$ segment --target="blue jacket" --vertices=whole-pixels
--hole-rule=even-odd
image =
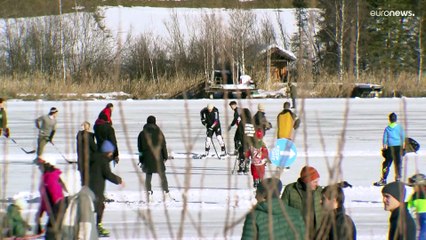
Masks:
[[[391,123],[385,128],[383,138],[383,145],[394,146],[403,146],[405,135],[403,128],[399,124],[395,123]]]

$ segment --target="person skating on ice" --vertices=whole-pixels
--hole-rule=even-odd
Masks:
[[[124,186],[124,182],[121,177],[118,176],[112,172],[110,167],[110,163],[113,159],[113,154],[115,150],[115,146],[109,141],[105,140],[102,145],[100,151],[92,155],[90,159],[89,176],[89,187],[95,195],[96,199],[94,205],[95,207],[97,228],[99,236],[109,236],[110,232],[104,228],[102,223],[103,215],[105,207],[105,198],[104,194],[107,180],[114,184]]]
[[[233,119],[231,123],[228,128],[228,133],[232,128],[233,126],[237,126],[237,128],[241,120],[240,116],[240,112],[236,101],[231,101],[229,104],[230,107],[233,111]],[[234,139],[234,155],[236,155],[238,154],[238,150],[241,146],[241,144],[237,139],[237,132],[235,132]]]
[[[117,163],[119,162],[119,153],[115,130],[113,127],[111,117],[114,107],[112,103],[108,103],[104,109],[100,112],[96,121],[95,122],[94,127],[93,127],[97,145],[98,145],[98,150],[100,150],[103,143],[103,141],[107,140],[111,142],[115,147],[115,152],[114,150],[113,157],[114,161]]]
[[[383,136],[383,143],[382,154],[384,158],[382,165],[382,175],[379,181],[374,183],[375,186],[382,186],[386,184],[388,175],[393,161],[394,162],[395,176],[395,181],[401,181],[402,165],[402,157],[403,149],[405,149],[405,134],[404,130],[401,125],[397,123],[397,115],[394,113],[390,113],[388,119],[389,117],[389,125],[385,128]]]
[[[219,113],[218,109],[212,104],[210,103],[204,108],[200,111],[201,121],[202,123],[206,128],[205,153],[201,157],[205,157],[209,155],[210,147],[212,143],[213,145],[212,138],[213,134],[215,134],[220,146],[221,146],[221,152],[220,157],[225,157],[226,155],[226,151],[225,144],[222,137],[221,131],[221,127]]]
[[[263,135],[261,129],[257,129],[255,135],[253,145],[249,147],[249,148],[246,153],[246,155],[247,161],[251,162],[251,166],[250,166],[253,179],[253,185],[256,189],[263,179],[265,174],[265,167],[268,162],[269,162],[268,151],[263,140]]]
[[[53,144],[53,139],[56,132],[57,119],[58,110],[54,107],[52,107],[47,115],[43,115],[39,117],[35,120],[35,125],[36,127],[39,131],[37,145],[37,150],[36,152],[37,156],[36,160],[37,162],[39,158],[42,154],[43,156],[44,149],[47,143],[50,142]]]
[[[146,123],[143,127],[143,131],[139,132],[138,139],[139,162],[142,170],[146,175],[145,183],[145,187],[147,192],[147,198],[149,202],[153,202],[153,194],[151,182],[153,174],[157,172],[160,177],[161,185],[163,192],[163,197],[165,201],[173,200],[169,192],[168,182],[166,174],[166,170],[165,163],[168,159],[168,153],[166,141],[165,137],[163,133],[156,123],[156,118],[153,116],[149,116]]]
[[[236,141],[238,141],[241,147],[239,147],[238,152],[238,169],[237,173],[240,174],[245,173],[246,175],[249,171],[250,160],[246,158],[245,154],[249,148],[253,145],[254,141],[254,137],[255,131],[252,116],[250,110],[247,108],[243,108],[241,112],[241,121],[237,128],[236,133]]]

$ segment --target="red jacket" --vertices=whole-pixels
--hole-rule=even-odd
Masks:
[[[246,151],[246,158],[250,158],[251,159],[251,163],[255,165],[263,165],[267,162],[268,156],[268,150],[265,145],[263,145],[259,148],[257,148],[253,146],[249,146],[251,147]]]

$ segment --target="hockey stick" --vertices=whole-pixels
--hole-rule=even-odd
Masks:
[[[32,154],[36,152],[35,150],[28,151],[24,149],[21,145],[17,143],[15,139],[11,138],[7,138],[9,139],[14,143],[23,151],[27,154]]]
[[[216,149],[213,139],[212,139],[211,143],[212,143],[214,151],[215,151],[216,155],[219,160],[221,159]]]
[[[72,161],[66,158],[56,145],[52,142],[50,142],[52,145],[61,156],[64,160],[70,164],[77,163],[76,161]]]
[[[235,172],[236,167],[238,159],[238,154],[235,158],[233,169],[232,168],[231,174],[233,175]]]

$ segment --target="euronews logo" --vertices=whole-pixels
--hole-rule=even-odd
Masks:
[[[375,17],[414,17],[415,15],[415,13],[411,10],[374,10],[370,11],[370,16]]]

